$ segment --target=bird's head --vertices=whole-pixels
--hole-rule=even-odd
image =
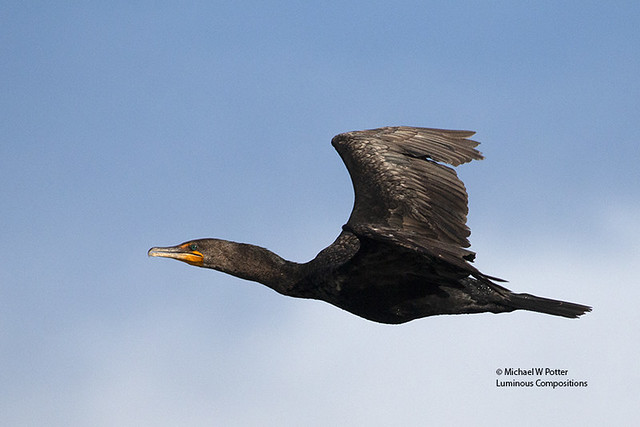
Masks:
[[[212,259],[220,250],[220,240],[216,239],[199,239],[185,242],[175,246],[163,247],[154,247],[148,250],[148,256],[157,257],[163,257],[170,258],[185,262],[192,265],[200,267],[212,267]]]
[[[148,256],[171,258],[196,266],[213,269],[245,279],[259,282],[271,287],[282,293],[287,293],[286,275],[291,273],[289,266],[295,264],[286,261],[272,252],[262,247],[219,239],[208,238],[188,241],[175,246],[165,247],[154,247],[148,250]]]

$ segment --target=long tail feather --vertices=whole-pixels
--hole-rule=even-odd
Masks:
[[[512,306],[515,309],[520,309],[538,312],[570,318],[576,318],[592,310],[591,307],[579,304],[539,297],[525,293],[519,294],[512,293],[509,298]]]

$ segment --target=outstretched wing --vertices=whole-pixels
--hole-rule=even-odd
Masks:
[[[473,260],[474,253],[468,250],[470,230],[466,225],[467,207],[467,195],[464,185],[454,170],[443,163],[455,166],[483,157],[475,148],[479,143],[468,139],[475,132],[409,127],[400,126],[344,133],[334,137],[331,142],[342,158],[350,174],[355,192],[355,203],[345,229],[369,238],[390,242],[437,257],[471,272],[478,271],[466,262]]]

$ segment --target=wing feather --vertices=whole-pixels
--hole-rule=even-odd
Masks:
[[[345,228],[362,233],[371,238],[377,236],[383,240],[396,239],[396,243],[418,247],[434,256],[462,267],[466,266],[475,271],[466,261],[473,259],[473,252],[463,248],[470,247],[468,239],[470,232],[466,224],[468,210],[466,189],[454,170],[445,164],[457,166],[475,159],[483,159],[482,154],[474,148],[480,143],[469,139],[475,132],[409,127],[387,127],[376,129],[344,133],[334,137],[332,143],[342,158],[351,176],[355,193],[354,208]]]

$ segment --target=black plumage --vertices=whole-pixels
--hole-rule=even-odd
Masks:
[[[453,168],[444,164],[455,166],[484,157],[474,148],[479,144],[469,139],[475,132],[408,127],[386,127],[377,129],[345,133],[335,136],[332,142],[348,169],[355,189],[355,202],[351,215],[335,242],[306,264],[288,261],[262,247],[216,239],[198,239],[171,247],[156,247],[149,250],[149,255],[173,258],[198,266],[215,269],[245,279],[260,282],[284,295],[322,300],[372,321],[397,324],[432,315],[488,312],[501,313],[520,309],[573,318],[592,310],[588,306],[512,292],[496,283],[504,280],[485,275],[471,264],[476,254],[468,249],[470,232],[466,224],[468,194]]]

